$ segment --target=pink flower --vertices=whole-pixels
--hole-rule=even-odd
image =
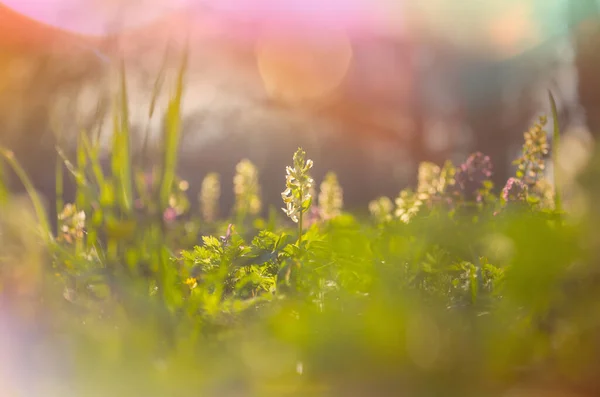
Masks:
[[[166,209],[163,214],[163,218],[166,223],[171,223],[175,221],[177,217],[177,214],[174,208],[170,207]]]

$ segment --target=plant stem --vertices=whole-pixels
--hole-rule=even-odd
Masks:
[[[300,198],[300,208],[298,222],[298,245],[299,247],[302,241],[303,223],[303,216],[304,210],[302,201],[304,196],[304,190],[301,184],[299,188]]]
[[[303,223],[303,213],[302,208],[301,208],[298,221],[298,244],[299,246],[302,241]]]
[[[554,178],[555,200],[555,208],[558,212],[562,212],[562,205],[559,178],[558,154],[560,138],[560,129],[557,110],[555,101],[551,91],[548,91],[551,107],[554,127],[553,131],[552,146],[552,154],[553,170]]]

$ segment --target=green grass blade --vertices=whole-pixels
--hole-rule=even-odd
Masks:
[[[113,108],[113,133],[112,154],[111,163],[113,176],[115,180],[115,190],[118,195],[118,201],[123,211],[129,213],[133,207],[132,166],[130,145],[131,138],[130,134],[129,121],[128,95],[126,85],[126,75],[124,62],[122,61],[120,71],[120,90],[119,95]]]
[[[87,156],[89,159],[93,174],[96,180],[97,185],[101,188],[104,184],[105,178],[100,162],[99,157],[99,153],[100,145],[96,143],[94,147],[86,133],[81,135],[81,142],[85,151]]]
[[[57,155],[55,165],[55,193],[56,209],[56,213],[57,217],[62,211],[64,207],[64,184],[63,163],[60,156]]]
[[[163,161],[162,180],[160,188],[160,204],[163,209],[167,207],[169,199],[175,179],[178,153],[181,134],[181,106],[183,91],[185,72],[187,65],[188,54],[186,49],[178,75],[176,89],[175,93],[169,103],[165,123],[163,135]]]
[[[4,148],[0,148],[0,155],[4,158],[6,162],[13,170],[22,183],[31,199],[36,215],[38,218],[45,239],[50,240],[52,239],[52,234],[45,209],[41,199],[32,182],[27,175],[27,174],[16,159],[11,151]]]
[[[166,73],[170,50],[170,44],[168,42],[158,74],[154,82],[148,114],[148,119],[144,136],[141,153],[142,159],[142,168],[146,167],[148,160],[148,151],[150,136],[150,124],[155,112],[157,102],[163,87]]]
[[[86,135],[86,131],[81,130],[77,138],[76,157],[77,163],[77,167],[79,171],[85,179],[85,172],[87,168],[88,160],[86,151],[82,142],[82,136]],[[76,194],[75,202],[78,209],[81,210],[88,211],[87,189],[82,189],[78,187]]]
[[[560,139],[560,129],[557,109],[555,100],[550,90],[549,93],[549,98],[551,105],[554,129],[553,128],[552,151],[552,155],[554,174],[555,198],[555,207],[557,211],[562,211],[562,205],[560,188],[558,175],[559,171],[558,166],[558,158]]]
[[[57,147],[56,149],[58,154],[67,170],[72,174],[74,178],[78,188],[87,186],[87,182],[84,173],[80,170],[70,161],[61,148]]]
[[[7,185],[6,177],[4,167],[4,165],[2,161],[0,161],[0,205],[5,204],[7,203],[9,196],[9,191]]]
[[[170,43],[167,45],[159,71],[154,83],[149,109],[148,118],[152,120],[155,110],[157,101],[163,86],[165,78],[169,56],[170,50]]]
[[[121,140],[120,144],[122,145],[119,162],[121,163],[121,179],[124,209],[128,212],[131,211],[133,204],[133,195],[131,163],[131,143],[129,114],[128,99],[128,95],[126,82],[126,74],[124,60],[121,63],[121,101],[120,105],[121,115],[121,126],[120,130],[121,136]]]

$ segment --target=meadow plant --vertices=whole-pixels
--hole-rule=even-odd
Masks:
[[[549,152],[549,146],[547,136],[548,135],[544,128],[547,122],[546,116],[541,116],[538,121],[530,129],[524,133],[524,137],[525,141],[523,145],[521,156],[513,162],[517,167],[517,172],[516,176],[522,180],[529,188],[533,188],[538,180],[542,178],[545,170],[545,160]]]
[[[454,166],[451,161],[446,161],[442,168],[435,164],[427,162],[423,162],[419,165],[418,174],[418,179],[417,192],[419,199],[431,205],[438,202],[448,199],[451,190],[455,184],[455,175],[456,171]]]
[[[454,191],[463,199],[468,202],[472,202],[481,203],[486,195],[491,189],[492,164],[490,158],[482,153],[478,152],[469,156],[466,161],[457,168],[455,175],[455,180]]]
[[[318,208],[321,218],[326,220],[334,218],[340,215],[343,207],[343,190],[338,181],[337,175],[332,172],[328,172],[320,186],[320,191],[318,197]]]
[[[212,223],[217,220],[219,213],[219,203],[221,191],[220,177],[218,173],[208,173],[203,180],[200,188],[199,197],[200,208],[203,220],[208,223]]]
[[[259,214],[262,208],[262,204],[261,197],[258,171],[254,164],[249,159],[243,159],[236,165],[236,173],[233,181],[234,185],[235,203],[234,211],[238,223],[242,223],[248,216],[254,216]]]
[[[400,219],[403,223],[409,223],[419,212],[424,203],[418,192],[415,192],[411,189],[408,188],[401,191],[399,195],[395,201],[396,205],[395,216]]]
[[[21,320],[20,310],[44,324],[44,341],[29,342],[11,366],[24,365],[30,384],[43,366],[20,358],[41,356],[34,350],[43,343],[62,347],[48,362],[48,368],[68,367],[70,395],[163,396],[196,394],[221,396],[322,395],[332,396],[425,395],[473,396],[544,395],[549,375],[560,385],[589,397],[597,394],[600,344],[598,256],[600,244],[594,231],[597,210],[582,224],[561,221],[556,207],[548,206],[554,195],[550,184],[540,176],[545,150],[540,126],[528,131],[517,177],[509,179],[500,192],[502,200],[491,200],[491,159],[478,152],[460,166],[421,163],[415,190],[403,189],[395,203],[385,196],[369,203],[372,223],[342,211],[342,188],[332,173],[321,183],[318,217],[330,220],[306,225],[316,191],[310,173],[313,164],[301,148],[293,155],[293,165],[286,168],[285,215],[298,225],[298,239],[293,228],[276,218],[254,232],[241,233],[235,220],[218,218],[219,177],[210,173],[203,181],[199,198],[203,222],[213,222],[221,237],[182,232],[190,224],[177,219],[189,210],[187,183],[175,175],[179,136],[181,82],[167,109],[162,160],[150,180],[138,171],[127,147],[130,139],[125,92],[117,102],[110,173],[99,165],[99,146],[85,134],[78,137],[74,162],[63,155],[57,185],[64,166],[76,184],[75,203],[59,207],[58,235],[31,233],[40,226],[48,233],[45,209],[27,177],[11,153],[0,149],[0,155],[27,187],[33,205],[16,207],[0,175],[0,310],[12,314],[11,323]],[[260,212],[260,190],[256,168],[246,160],[237,165],[234,216],[246,217]],[[590,200],[598,200],[598,155],[584,185]],[[514,384],[521,379],[529,379],[534,391],[520,393]],[[491,212],[513,202],[520,211]],[[455,207],[473,208],[456,217]]]
[[[306,153],[301,147],[294,153],[293,160],[293,166],[286,166],[286,188],[281,194],[283,202],[287,206],[283,210],[286,215],[294,222],[298,224],[299,241],[301,242],[303,226],[303,215],[308,211],[311,206],[312,200],[311,189],[313,186],[314,181],[310,175],[309,171],[313,167],[313,163],[311,159],[306,160]]]
[[[57,237],[58,241],[63,241],[70,244],[82,240],[84,236],[86,216],[85,211],[79,211],[75,205],[71,204],[66,204],[63,209],[58,215],[58,219],[59,225],[58,224],[59,233]]]
[[[428,162],[423,162],[419,164],[418,173],[418,184],[417,191],[421,199],[425,200],[431,197],[443,192],[445,187],[442,184],[443,182],[440,177],[441,171],[440,167],[435,164]]]
[[[502,198],[506,203],[517,202],[525,202],[527,195],[528,186],[518,178],[510,177],[502,190]]]
[[[394,209],[394,205],[391,199],[385,196],[383,196],[369,202],[368,206],[369,212],[374,220],[378,223],[383,223],[388,222],[392,220],[392,213]]]

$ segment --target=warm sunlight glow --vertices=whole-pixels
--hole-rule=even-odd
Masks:
[[[513,5],[493,19],[489,26],[489,33],[495,48],[501,55],[510,56],[515,55],[535,45],[540,41],[539,32],[536,25],[532,22],[534,19],[534,11],[531,3],[522,3]]]
[[[86,35],[100,35],[137,27],[150,22],[189,3],[189,0],[0,0],[0,5],[4,4],[10,8],[36,21],[71,32]]]
[[[274,98],[293,103],[322,98],[331,93],[343,80],[349,68],[352,57],[352,49],[347,36],[343,30],[314,31],[301,35],[282,35],[280,30],[272,29],[265,31],[259,38],[256,48],[256,52],[258,67],[268,95]]]

